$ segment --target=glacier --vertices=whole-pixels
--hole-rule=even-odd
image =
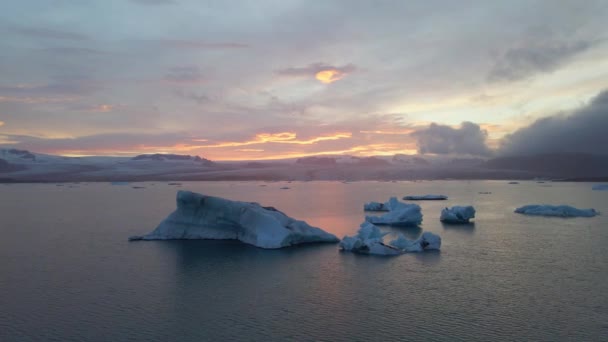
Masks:
[[[441,222],[458,224],[463,223],[469,223],[469,220],[475,217],[476,212],[473,206],[454,206],[450,208],[444,208],[441,212],[440,220]]]
[[[402,199],[407,200],[447,200],[448,197],[444,195],[440,195],[428,194],[426,195],[414,195],[406,196]]]
[[[273,207],[264,207],[257,203],[234,201],[187,191],[177,191],[177,209],[168,216],[151,232],[142,236],[132,236],[128,240],[159,240],[182,239],[235,239],[261,248],[274,249],[303,243],[324,242],[339,242],[337,237],[318,228],[309,225],[305,222],[291,218]]]
[[[408,252],[420,252],[426,250],[439,250],[441,245],[441,239],[438,235],[428,232],[424,232],[418,240],[408,240],[402,234],[398,233],[396,239],[387,244],[383,240],[385,236],[389,234],[388,232],[383,232],[376,226],[368,222],[363,222],[355,236],[345,236],[339,244],[341,250],[364,254],[390,256],[399,255]]]
[[[518,213],[528,215],[545,216],[568,217],[591,217],[595,216],[599,214],[595,209],[579,209],[571,206],[565,205],[560,205],[556,206],[552,205],[526,205],[519,208],[515,209],[514,213]]]
[[[395,197],[392,197],[388,203],[390,211],[380,216],[366,216],[365,220],[370,223],[380,225],[416,226],[421,224],[423,217],[420,206],[416,204],[411,204],[399,202]]]

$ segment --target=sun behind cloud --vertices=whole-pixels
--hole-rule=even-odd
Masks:
[[[340,71],[336,69],[331,69],[327,70],[323,70],[316,73],[315,78],[321,82],[327,84],[329,84],[341,79],[346,75],[345,73]]]

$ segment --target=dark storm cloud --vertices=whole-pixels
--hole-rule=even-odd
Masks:
[[[529,155],[545,153],[577,153],[608,154],[608,136],[608,89],[599,94],[587,105],[567,115],[562,114],[539,119],[529,126],[521,129],[507,136],[503,140],[499,151],[501,155]]]
[[[460,128],[454,128],[450,126],[433,123],[427,128],[420,129],[410,135],[417,139],[418,152],[422,154],[428,153],[435,154],[460,154],[484,156],[489,156],[491,152],[486,144],[487,132],[481,129],[479,125],[471,122],[463,122]]]

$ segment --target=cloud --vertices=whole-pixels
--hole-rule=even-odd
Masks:
[[[158,40],[158,42],[163,45],[169,47],[181,49],[199,49],[203,50],[224,49],[241,49],[248,48],[250,45],[240,43],[228,42],[217,42],[213,43],[209,42],[188,40],[168,39]]]
[[[418,152],[422,154],[428,153],[433,154],[456,154],[486,156],[491,155],[491,150],[486,146],[487,131],[481,129],[479,125],[471,122],[463,122],[459,128],[454,128],[450,126],[433,123],[426,128],[419,129],[411,135],[417,139]]]
[[[174,0],[130,0],[131,2],[143,5],[170,5],[178,3]]]
[[[502,155],[530,155],[546,153],[576,153],[607,154],[608,138],[608,90],[604,90],[595,97],[586,105],[574,111],[568,115],[562,113],[537,120],[529,126],[522,128],[507,136],[502,140],[499,152]]]
[[[175,96],[179,97],[180,98],[188,100],[193,101],[200,105],[201,104],[207,103],[211,100],[210,99],[207,95],[202,94],[198,94],[194,92],[190,91],[185,91],[181,89],[176,89],[174,92]]]
[[[347,75],[355,71],[356,67],[352,64],[348,64],[343,66],[334,66],[322,63],[314,63],[304,67],[292,67],[278,70],[277,73],[280,75],[296,77],[314,77],[319,81],[326,84],[332,83],[343,78]]]
[[[42,97],[52,95],[81,95],[88,94],[98,89],[99,85],[91,81],[80,79],[67,79],[63,80],[57,80],[53,83],[39,84],[24,84],[4,86],[0,84],[0,96],[27,98],[28,97]]]
[[[169,69],[168,73],[164,76],[164,80],[169,82],[176,83],[197,83],[203,81],[203,76],[198,67],[194,66],[180,66],[178,67],[173,67]]]
[[[0,121],[0,127],[4,125],[4,122],[2,121]]]
[[[488,77],[489,81],[514,81],[524,79],[538,73],[547,73],[555,70],[574,56],[590,48],[592,44],[590,42],[582,40],[568,42],[535,42],[533,45],[516,47],[508,49],[498,60],[493,66],[490,71]]]
[[[15,28],[12,30],[20,34],[36,38],[50,39],[67,40],[80,41],[87,40],[90,38],[84,34],[66,31],[58,30],[47,28],[22,27],[20,28]]]

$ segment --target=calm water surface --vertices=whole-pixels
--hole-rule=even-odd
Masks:
[[[310,341],[419,340],[469,341],[474,340],[608,340],[608,192],[591,191],[591,184],[522,182],[516,186],[497,181],[440,181],[431,182],[361,182],[346,184],[337,182],[277,183],[247,182],[185,182],[180,188],[237,200],[255,201],[276,207],[291,215],[340,236],[355,233],[364,216],[362,205],[366,201],[410,194],[442,193],[450,196],[448,201],[420,202],[425,217],[420,229],[392,228],[414,238],[424,230],[438,233],[443,239],[442,251],[386,258],[340,253],[336,244],[311,245],[279,250],[264,250],[232,241],[175,241],[127,242],[127,236],[149,232],[175,208],[176,187],[163,183],[138,183],[143,189],[99,183],[79,184],[24,184],[0,185],[0,341],[174,341],[287,340]],[[569,219],[528,217],[512,213],[517,206],[538,203],[561,204],[595,208],[604,214],[597,217]],[[473,226],[444,226],[439,221],[440,209],[446,206],[474,204],[478,213]]]

